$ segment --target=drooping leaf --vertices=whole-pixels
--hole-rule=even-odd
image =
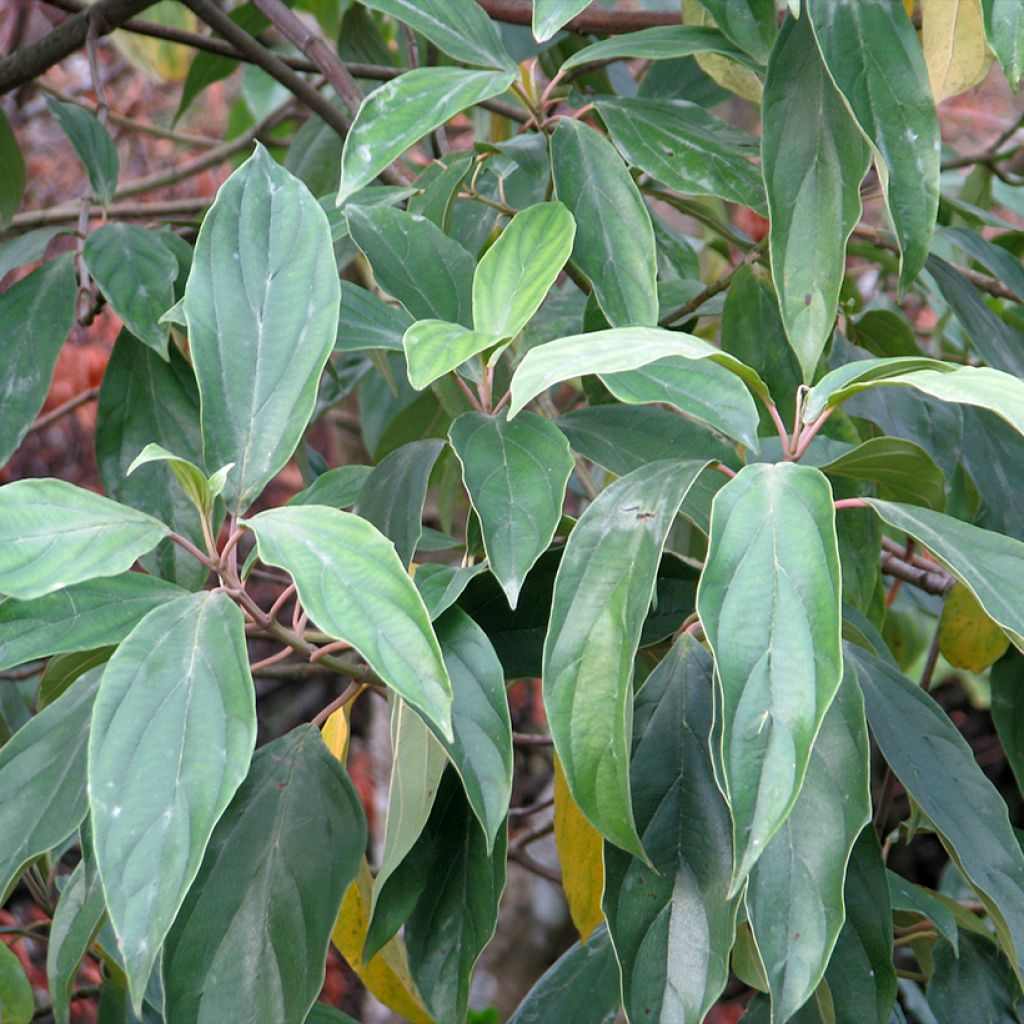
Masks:
[[[1019,1019],[1020,988],[1008,963],[994,943],[975,934],[965,933],[961,935],[958,952],[945,943],[938,943],[934,950],[934,968],[927,987],[928,1004],[938,1024],[959,1024],[967,1020],[981,1024],[1015,1024]]]
[[[505,92],[515,77],[514,71],[481,71],[450,67],[421,67],[409,71],[386,83],[366,97],[356,116],[344,144],[338,200],[339,205],[370,182],[393,161],[417,141],[465,109]]]
[[[256,535],[260,560],[291,572],[301,601],[320,628],[351,643],[384,680],[450,737],[452,687],[423,602],[390,543],[369,523],[350,513],[313,505],[270,509],[245,522]]]
[[[105,667],[94,707],[89,746],[89,799],[97,863],[104,885],[109,916],[117,934],[133,1000],[137,1008],[165,938],[199,869],[213,829],[247,773],[256,737],[255,701],[245,644],[243,613],[226,595],[203,592],[176,600],[149,613],[124,640]]]
[[[0,466],[6,463],[28,431],[46,399],[59,352],[73,325],[77,295],[77,286],[73,264],[69,256],[63,256],[42,266],[0,295],[0,322],[7,326],[0,337],[0,406],[4,410],[0,422]]]
[[[58,479],[25,479],[0,487],[0,593],[25,601],[48,594],[73,584],[98,577],[117,575],[130,567],[137,557],[151,550],[170,530],[150,516]]]
[[[473,357],[496,345],[500,338],[496,335],[488,334],[466,328],[457,323],[431,319],[417,321],[406,330],[402,342],[406,357],[409,381],[414,388],[420,391]]]
[[[895,911],[911,912],[931,921],[937,932],[951,944],[955,951],[958,947],[958,937],[957,920],[953,912],[941,900],[938,895],[923,887],[910,882],[887,869],[886,874],[891,907]]]
[[[938,630],[938,643],[940,652],[952,666],[978,673],[985,671],[1006,652],[1010,642],[1005,633],[985,613],[971,591],[957,583],[945,597]]]
[[[1012,88],[1016,91],[1024,70],[1024,11],[1012,0],[981,0],[988,43],[995,53]]]
[[[820,471],[792,463],[747,465],[715,495],[708,555],[696,598],[701,623],[715,656],[722,697],[722,779],[733,816],[734,884],[737,888],[789,814],[800,792],[814,740],[841,681],[841,581],[831,487]]]
[[[820,355],[831,333],[844,274],[846,241],[861,216],[860,184],[869,166],[869,151],[820,57],[807,17],[785,21],[769,64],[762,110],[762,157],[770,217],[771,269],[788,338],[802,368],[805,382],[812,381]]]
[[[575,120],[566,118],[560,120],[550,140],[552,173],[556,196],[570,211],[577,225],[572,260],[591,282],[602,310],[612,326],[656,325],[659,313],[656,283],[656,247],[650,215],[621,157],[609,141],[591,128]]]
[[[804,781],[792,810],[752,868],[746,895],[748,916],[755,943],[766,972],[775,1020],[787,1021],[813,994],[824,974],[845,919],[844,888],[848,861],[859,833],[870,820],[869,759],[870,749],[861,694],[853,678],[846,677],[827,712],[810,754]]]
[[[923,0],[921,5],[922,27],[922,48],[933,95],[937,103],[968,90],[984,79],[992,62],[992,55],[987,46],[981,0]]]
[[[205,464],[215,468],[234,462],[224,493],[230,511],[242,513],[291,456],[314,410],[318,380],[335,342],[339,302],[339,286],[327,218],[305,186],[274,161],[262,146],[225,182],[201,226],[183,303],[201,401]]]
[[[702,53],[695,57],[701,71],[717,85],[755,103],[759,103],[762,95],[762,83],[760,77],[744,62],[716,53]],[[683,22],[695,26],[715,27],[716,23],[709,10],[700,0],[681,0]],[[717,93],[706,101],[709,106],[721,98],[722,93]]]
[[[87,171],[92,188],[98,200],[105,206],[111,202],[116,190],[120,167],[117,150],[107,130],[91,112],[78,104],[59,101],[47,95],[46,100],[49,110],[71,142]]]
[[[556,578],[543,658],[544,701],[554,743],[574,799],[587,817],[608,840],[642,858],[646,857],[636,832],[631,805],[628,754],[631,734],[633,665],[643,622],[652,598],[657,570],[666,538],[678,510],[705,463],[669,461],[646,465],[611,484],[584,512],[570,536]]]
[[[463,414],[453,423],[448,436],[462,467],[462,476],[479,519],[489,565],[505,590],[510,607],[515,609],[524,580],[532,566],[550,544],[560,520],[566,485],[574,465],[565,437],[553,424],[536,414],[523,413],[510,423],[504,415],[490,416],[471,412]]]
[[[589,5],[589,0],[535,0],[533,5],[532,24],[533,35],[538,42],[545,42],[553,36],[569,21]]]
[[[712,52],[722,54],[754,67],[754,62],[716,29],[689,25],[663,26],[626,33],[593,43],[573,53],[561,66],[563,72],[595,62],[601,62],[614,58],[658,60],[675,60],[702,52]]]
[[[898,500],[940,511],[946,506],[946,481],[943,473],[923,448],[911,441],[888,437],[879,437],[870,439],[820,467],[827,475],[867,481],[880,485],[883,494]]]
[[[817,0],[807,5],[807,13],[830,77],[844,97],[858,124],[878,154],[882,186],[901,250],[900,288],[905,291],[924,264],[928,251],[938,204],[940,142],[939,125],[922,52],[908,14],[900,3],[863,3],[858,0]]]
[[[357,286],[347,281],[340,281],[342,298],[339,318],[336,351],[356,351],[379,348],[402,351],[402,336],[413,323],[412,318],[403,310],[387,303],[368,290]]]
[[[19,207],[25,186],[25,165],[17,140],[6,114],[0,110],[0,231],[6,231]]]
[[[323,983],[325,959],[337,909],[360,864],[368,834],[360,801],[343,767],[328,751],[315,726],[300,726],[256,752],[248,775],[215,829],[198,876],[164,945],[165,1018],[184,1024],[213,1024],[217,1022],[302,1024]]]
[[[82,253],[90,272],[110,305],[129,331],[165,359],[168,355],[169,324],[159,319],[175,303],[174,285],[178,275],[178,264],[174,255],[155,232],[123,222],[104,225],[89,233]]]
[[[0,943],[0,1018],[4,1024],[31,1024],[35,1014],[35,999],[32,986],[27,977],[23,966],[17,955],[4,943]]]
[[[636,697],[631,770],[637,828],[653,868],[607,844],[605,851],[607,878],[604,904],[610,934],[621,969],[625,1008],[631,1020],[701,1022],[726,985],[739,899],[725,897],[732,873],[732,848],[728,806],[716,786],[709,743],[713,716],[713,663],[705,649],[693,638],[684,634],[646,681]]]

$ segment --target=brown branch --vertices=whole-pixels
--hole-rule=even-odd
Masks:
[[[529,853],[522,849],[510,847],[507,855],[509,860],[513,861],[532,873],[546,879],[554,884],[561,885],[562,880],[560,873],[535,860]]]
[[[945,572],[921,568],[906,562],[891,552],[883,551],[881,557],[881,566],[883,573],[911,584],[928,593],[940,596],[944,596],[954,583],[954,579]]]
[[[583,34],[597,33],[618,34],[648,28],[681,24],[679,13],[609,10],[591,7],[568,22],[565,27],[570,31]],[[530,25],[532,21],[532,4],[526,0],[477,0],[480,6],[495,20],[518,25]]]
[[[98,217],[104,214],[113,219],[133,219],[137,220],[160,219],[182,219],[194,220],[197,214],[212,203],[212,197],[194,197],[146,203],[114,203],[105,209],[99,205],[90,206],[89,217]],[[77,203],[16,214],[11,225],[16,228],[30,228],[64,223],[77,220],[82,206]]]
[[[513,732],[513,740],[515,745],[527,747],[541,747],[553,745],[553,740],[551,736],[547,735],[538,735]]]
[[[29,428],[27,432],[29,434],[43,430],[83,405],[97,398],[99,393],[99,387],[90,387],[51,411],[37,418]]]

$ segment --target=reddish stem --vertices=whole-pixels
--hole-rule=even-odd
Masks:
[[[835,510],[862,508],[868,508],[872,507],[862,498],[848,498],[834,501],[834,506]]]

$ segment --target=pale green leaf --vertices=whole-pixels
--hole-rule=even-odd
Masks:
[[[1024,10],[1016,0],[981,0],[983,9],[985,29],[989,44],[996,55],[1012,88],[1016,91],[1024,70]]]
[[[59,101],[47,95],[46,102],[49,110],[69,139],[87,171],[92,188],[98,200],[105,206],[111,202],[115,194],[120,168],[118,153],[109,133],[91,112],[78,104]]]
[[[468,329],[456,323],[433,319],[419,320],[407,329],[402,341],[405,352],[409,382],[417,390],[423,390],[436,380],[460,366],[468,359],[494,346],[501,340],[499,336]]]
[[[676,60],[702,52],[713,52],[727,56],[753,67],[755,63],[715,28],[686,25],[662,26],[622,34],[597,42],[578,50],[564,61],[561,68],[563,72],[592,63],[618,59]]]
[[[323,505],[335,508],[344,508],[354,505],[367,478],[372,471],[372,467],[361,465],[346,465],[328,470],[319,476],[305,489],[294,495],[286,504],[291,505]]]
[[[414,581],[428,610],[431,620],[435,620],[457,601],[472,579],[488,568],[486,562],[480,561],[476,565],[456,567],[432,563],[421,564],[415,567]]]
[[[533,3],[532,26],[535,39],[539,42],[546,42],[574,17],[589,6],[590,0],[537,0]]]
[[[209,515],[212,510],[214,496],[210,478],[193,463],[169,451],[161,445],[150,442],[129,465],[127,472],[129,476],[139,467],[157,462],[166,462],[169,466],[182,490],[201,514]],[[219,486],[223,489],[225,472],[234,466],[230,464],[215,475]]]

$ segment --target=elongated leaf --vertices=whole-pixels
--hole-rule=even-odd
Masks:
[[[59,101],[51,97],[46,97],[47,107],[69,139],[87,171],[92,188],[98,200],[104,205],[108,205],[113,199],[117,184],[120,167],[116,148],[108,132],[95,116],[85,108],[74,103]]]
[[[0,406],[5,410],[0,420],[0,466],[5,463],[18,446],[42,407],[48,392],[59,352],[73,325],[77,292],[74,268],[70,257],[63,256],[46,264],[15,284],[0,296],[0,323],[7,325],[0,338]]]
[[[605,850],[607,877],[605,902],[609,931],[621,969],[625,1008],[631,1020],[655,1020],[699,1024],[723,990],[730,970],[728,952],[733,942],[739,898],[725,899],[733,868],[729,809],[716,785],[709,746],[713,715],[713,663],[705,649],[690,636],[682,636],[647,680],[636,698],[631,769],[637,826],[653,869],[608,844]],[[677,953],[685,944],[686,956]]]
[[[35,1014],[35,1000],[33,990],[18,956],[4,943],[0,943],[0,1011],[4,1024],[31,1024]]]
[[[534,36],[538,42],[545,42],[574,17],[589,5],[589,0],[535,0],[533,5],[532,26]]]
[[[696,609],[715,656],[722,697],[722,778],[733,816],[734,888],[740,884],[791,811],[803,783],[813,743],[841,680],[840,615],[841,580],[831,488],[820,471],[790,463],[746,466],[716,494],[713,506],[708,556],[698,589]]]
[[[879,156],[883,189],[901,250],[900,287],[905,291],[924,264],[928,251],[938,205],[940,141],[939,125],[922,52],[906,10],[898,3],[863,3],[858,0],[817,0],[807,5],[810,22],[829,73],[859,125]]]
[[[292,573],[301,601],[320,628],[352,644],[383,679],[451,738],[451,685],[423,602],[391,545],[372,525],[352,514],[319,506],[290,506],[261,513],[245,523],[256,534],[260,560]]]
[[[1024,267],[1012,253],[1002,246],[985,238],[976,231],[963,227],[945,227],[938,231],[939,237],[962,249],[1010,288],[1020,301],[1024,301]]]
[[[766,972],[775,1020],[785,1021],[809,999],[823,977],[845,918],[844,882],[853,846],[863,827],[870,821],[869,746],[862,697],[853,677],[844,680],[821,725],[808,762],[806,776],[793,808],[752,869],[745,901],[753,937]]]
[[[420,593],[432,621],[435,620],[457,601],[471,580],[486,569],[486,563],[481,562],[476,565],[457,568],[433,563],[416,566],[414,581]]]
[[[955,951],[958,947],[958,930],[954,914],[932,891],[910,882],[888,870],[886,874],[891,906],[894,911],[912,912],[931,921],[940,935],[950,943]]]
[[[60,844],[77,829],[87,813],[86,776],[86,749],[90,716],[101,670],[95,669],[76,682],[67,692],[28,721],[0,750],[0,893],[6,898],[12,885],[32,859]]]
[[[18,143],[6,114],[0,111],[0,231],[4,231],[10,226],[12,219],[20,204],[25,185],[25,166]]]
[[[1016,91],[1024,70],[1024,11],[1012,0],[981,0],[983,9],[985,29],[989,44],[995,53],[1012,88]]]
[[[170,603],[149,613],[122,643],[105,668],[95,704],[89,746],[89,797],[97,861],[135,1005],[141,1006],[142,996],[164,939],[196,875],[213,829],[247,772],[256,737],[255,699],[248,663],[241,610],[225,595],[202,592]]]
[[[150,550],[170,531],[162,523],[138,511],[62,481],[53,479],[20,480],[0,488],[0,593],[23,600],[37,598],[70,585],[97,577],[117,575],[129,568],[138,556]]]
[[[30,601],[8,599],[0,602],[0,671],[47,656],[119,643],[149,611],[184,594],[180,588],[152,576],[131,572],[121,575],[79,583]]]
[[[347,281],[340,281],[342,298],[339,317],[336,349],[343,351],[356,351],[379,348],[401,351],[403,334],[413,323],[412,318],[403,310],[387,303],[366,289],[357,286]]]
[[[767,394],[767,390],[757,374],[735,358],[695,336],[656,328],[631,327],[593,332],[557,339],[529,350],[513,376],[509,416],[513,417],[533,398],[555,384],[573,377],[591,373],[608,374],[637,369],[671,356],[691,360],[708,359],[724,366],[739,377],[756,393]]]
[[[366,825],[359,799],[343,768],[328,751],[314,726],[301,726],[256,752],[248,776],[215,829],[199,874],[165,943],[163,961],[167,1019],[184,1024],[213,1024],[217,1022],[302,1024],[322,985],[327,946],[343,894],[357,872],[366,842]]]
[[[474,259],[461,245],[424,217],[385,207],[362,208],[357,206],[348,210],[348,219],[353,239],[366,256],[381,287],[395,297],[418,319],[434,318],[467,326],[472,323],[471,284],[475,267]]]
[[[178,275],[177,259],[156,233],[131,224],[117,223],[104,225],[91,232],[86,240],[83,253],[89,270],[109,303],[130,332],[166,359],[168,354],[169,324],[159,319],[175,302],[174,285]]]
[[[977,673],[982,673],[1005,653],[1010,642],[1000,627],[987,616],[971,592],[964,585],[957,584],[949,591],[944,600],[938,628],[938,649],[951,665]]]
[[[947,850],[986,906],[1002,945],[1020,979],[1024,949],[1024,856],[1009,824],[1005,802],[976,764],[971,749],[943,711],[930,696],[887,663],[847,643],[845,656],[856,668],[864,696],[871,730],[887,762],[940,835]],[[951,791],[958,793],[955,800],[948,799]]]
[[[581,810],[607,839],[642,858],[646,857],[637,835],[631,805],[628,755],[631,732],[633,664],[664,544],[677,512],[705,463],[667,461],[646,465],[612,484],[587,508],[571,534],[557,574],[544,653],[544,701],[555,746],[572,793]]]
[[[628,161],[674,189],[686,194],[715,196],[763,211],[765,199],[760,173],[737,143],[737,130],[709,114],[701,107],[680,100],[628,98],[624,99],[598,99],[595,104],[616,146]]]
[[[293,496],[286,504],[293,505],[323,505],[335,508],[343,508],[354,505],[367,478],[372,471],[372,467],[360,465],[347,465],[328,470],[316,478],[309,487]]]
[[[984,79],[992,62],[992,54],[987,45],[981,0],[922,0],[922,48],[933,95],[936,103],[970,89]]]
[[[896,438],[881,437],[870,439],[819,468],[828,475],[869,481],[881,485],[883,493],[896,499],[940,511],[944,508],[946,499],[946,485],[945,476],[924,449],[913,442]]]
[[[722,32],[730,39],[763,64],[767,59],[772,46],[776,25],[775,3],[771,0],[741,0],[735,3],[728,0],[701,0],[702,5],[711,13]]]
[[[200,392],[206,464],[215,468],[234,462],[224,495],[230,511],[241,513],[290,458],[313,412],[319,376],[335,343],[339,301],[339,287],[326,215],[303,185],[258,146],[255,153],[224,184],[201,226],[184,299],[190,346]]]
[[[463,110],[506,91],[516,75],[511,71],[479,71],[450,67],[423,67],[407,72],[378,88],[364,100],[346,138],[342,159],[338,204],[368,184],[383,170],[413,144]]]
[[[93,668],[105,664],[117,648],[114,644],[87,651],[62,654],[49,659],[40,677],[37,701],[37,710],[41,710],[53,702],[64,693],[75,680]]]
[[[528,992],[508,1024],[545,1024],[555,1019],[562,1024],[613,1024],[619,1015],[620,1001],[617,965],[607,929],[602,926],[597,929],[585,944],[576,943],[553,964]]]
[[[573,799],[560,762],[555,754],[553,761],[553,832],[561,869],[561,882],[571,918],[584,944],[605,918],[601,904],[605,886],[604,844],[601,835],[586,818]]]
[[[912,536],[923,545],[973,594],[987,614],[1004,629],[1019,649],[1024,649],[1024,597],[1016,581],[1024,558],[1024,542],[973,526],[932,510],[869,498],[865,499],[887,524]]]
[[[967,933],[962,936],[958,953],[946,944],[937,944],[934,953],[934,970],[927,987],[928,1003],[938,1024],[957,1024],[968,1019],[983,1024],[1011,1024],[1019,1019],[1020,988],[1008,964],[996,945],[982,937]]]
[[[500,339],[498,336],[468,329],[459,324],[438,320],[428,319],[418,321],[409,327],[403,338],[409,381],[413,388],[422,390],[475,355],[495,346]]]
[[[58,227],[45,227],[24,232],[9,239],[0,244],[0,281],[12,270],[43,258],[51,240],[58,235],[67,233],[67,229]]]
[[[503,44],[495,25],[483,10],[472,0],[368,0],[365,6],[400,19],[416,31],[421,32],[444,52],[459,62],[511,70],[516,66]]]
[[[820,355],[831,334],[844,273],[846,241],[861,215],[860,185],[869,165],[870,153],[824,65],[807,18],[785,21],[769,64],[762,110],[762,158],[771,221],[770,241],[772,273],[787,334],[802,368],[805,382],[812,381]]]
[[[551,165],[556,196],[569,209],[577,225],[572,260],[593,284],[594,293],[610,325],[620,327],[632,324],[655,325],[659,314],[656,284],[656,254],[654,234],[649,213],[623,161],[611,144],[593,129],[573,119],[561,119],[551,138]]]
[[[554,425],[539,416],[527,412],[510,423],[503,415],[491,416],[466,412],[453,423],[448,436],[462,466],[462,476],[478,517],[490,567],[502,585],[511,608],[516,608],[522,585],[531,567],[550,544],[562,514],[565,488],[574,465],[565,437]]]
[[[990,675],[992,719],[1009,763],[1020,787],[1024,782],[1024,657],[1014,647],[992,668]]]
[[[754,62],[716,29],[689,25],[663,26],[628,33],[596,42],[573,53],[562,65],[562,72],[594,62],[601,62],[616,58],[641,58],[651,60],[675,60],[702,52],[720,53],[754,67]]]

